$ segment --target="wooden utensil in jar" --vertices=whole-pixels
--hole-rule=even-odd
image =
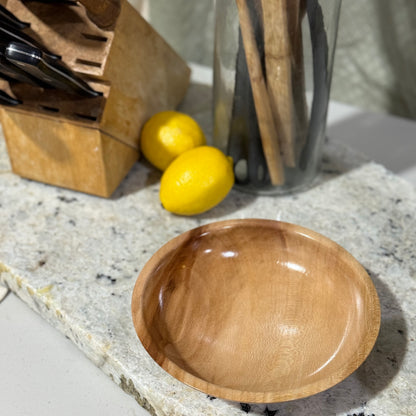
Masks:
[[[258,122],[264,152],[272,185],[282,185],[284,182],[284,174],[280,151],[280,147],[272,110],[268,96],[266,84],[263,74],[263,71],[251,20],[248,0],[236,0],[239,14],[240,24],[247,62],[249,75],[251,83]]]

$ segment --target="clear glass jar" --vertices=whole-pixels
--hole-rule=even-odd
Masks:
[[[237,188],[255,193],[278,194],[301,190],[311,185],[319,170],[326,126],[326,120],[341,0],[216,0],[216,19],[214,65],[214,145],[233,158]]]

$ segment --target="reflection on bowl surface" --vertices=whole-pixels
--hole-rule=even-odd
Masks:
[[[295,225],[274,221],[253,219],[225,221],[211,224],[189,231],[172,240],[160,249],[145,266],[138,279],[133,293],[132,306],[133,320],[138,336],[152,358],[167,371],[183,382],[212,395],[238,401],[255,402],[283,401],[308,396],[333,386],[357,369],[373,347],[380,326],[380,312],[377,294],[370,278],[360,264],[340,246],[319,234]]]

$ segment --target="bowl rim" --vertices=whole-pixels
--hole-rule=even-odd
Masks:
[[[338,384],[358,369],[368,356],[372,350],[379,334],[381,322],[381,311],[379,298],[374,283],[365,269],[352,254],[336,242],[321,234],[308,228],[292,223],[269,219],[247,218],[245,219],[235,219],[212,222],[188,230],[165,243],[152,255],[140,272],[134,286],[131,301],[131,310],[133,323],[137,336],[150,357],[164,370],[179,381],[208,395],[237,402],[264,403],[283,402],[308,397],[326,390]],[[243,226],[266,226],[297,233],[307,238],[312,238],[330,249],[334,249],[354,270],[354,275],[363,282],[367,296],[366,307],[368,314],[369,327],[355,353],[356,359],[351,362],[347,361],[329,377],[323,378],[297,388],[292,388],[285,391],[267,391],[263,392],[239,390],[214,384],[190,373],[180,367],[152,345],[152,337],[148,329],[142,313],[143,297],[150,274],[163,258],[182,242],[192,235],[200,235],[204,232]]]

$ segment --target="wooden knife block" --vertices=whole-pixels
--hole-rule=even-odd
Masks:
[[[63,92],[35,87],[25,84],[2,82],[0,87],[24,103],[15,107],[2,107],[1,119],[13,172],[23,177],[104,197],[109,197],[139,157],[139,139],[142,126],[149,117],[159,111],[175,108],[183,98],[189,84],[190,71],[186,64],[168,45],[127,1],[122,0],[120,14],[111,30],[101,30],[89,20],[82,6],[51,5],[33,2],[23,3],[18,0],[0,1],[4,5],[20,19],[31,23],[30,29],[24,31],[42,42],[49,50],[62,56],[62,60],[76,73],[83,76],[95,90],[103,92],[103,97],[91,98],[80,98]]]

